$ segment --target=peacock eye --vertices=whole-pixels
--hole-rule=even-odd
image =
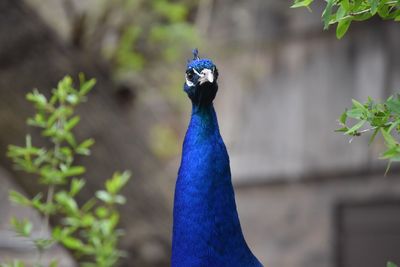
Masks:
[[[186,73],[186,78],[191,81],[193,79],[194,75],[194,73],[192,69],[190,71],[189,69]]]

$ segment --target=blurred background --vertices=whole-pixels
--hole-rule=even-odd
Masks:
[[[7,144],[22,144],[27,131],[37,141],[40,133],[25,125],[25,120],[34,111],[25,100],[25,94],[35,88],[48,93],[64,75],[82,72],[98,81],[86,104],[79,109],[82,120],[76,131],[78,138],[93,137],[96,141],[91,157],[77,160],[87,167],[88,184],[80,200],[96,191],[115,170],[131,170],[134,176],[124,191],[128,201],[122,208],[122,226],[126,231],[120,246],[129,253],[120,266],[135,267],[169,267],[174,182],[179,165],[181,145],[190,114],[191,105],[182,90],[186,60],[192,58],[191,49],[198,46],[201,57],[211,57],[218,66],[220,88],[215,104],[222,133],[229,151],[239,213],[245,236],[254,253],[267,267],[383,267],[388,259],[400,263],[400,188],[399,169],[394,165],[388,176],[384,177],[386,162],[377,159],[383,145],[381,140],[368,147],[368,136],[354,139],[350,144],[349,138],[333,131],[339,127],[336,120],[353,98],[364,101],[369,96],[381,100],[396,92],[400,83],[400,27],[394,23],[377,20],[353,24],[343,40],[337,41],[333,30],[323,31],[320,16],[324,1],[317,1],[312,12],[288,8],[293,2],[286,0],[149,0],[0,0],[0,262],[14,257],[31,258],[34,252],[29,244],[19,241],[10,230],[9,220],[12,215],[28,215],[37,220],[37,214],[9,204],[7,191],[13,188],[32,195],[40,189],[34,181],[13,170],[11,161],[5,157]],[[51,252],[60,254],[63,266],[71,267],[75,264],[69,254],[58,246]]]

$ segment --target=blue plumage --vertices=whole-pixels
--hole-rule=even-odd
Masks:
[[[237,212],[231,178],[229,159],[225,146],[220,134],[216,114],[212,102],[218,89],[217,80],[218,72],[213,62],[207,59],[199,59],[195,52],[194,59],[188,63],[187,68],[184,89],[192,101],[192,115],[183,145],[182,158],[175,189],[172,261],[172,267],[262,267],[260,263],[251,252],[246,243],[243,236]]]

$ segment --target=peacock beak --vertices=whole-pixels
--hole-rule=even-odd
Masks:
[[[212,71],[213,70],[207,69],[203,69],[199,75],[201,77],[198,80],[200,84],[200,85],[206,82],[214,83],[214,75]]]

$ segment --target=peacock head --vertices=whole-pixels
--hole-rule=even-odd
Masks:
[[[193,53],[194,58],[188,62],[187,67],[185,78],[184,90],[188,95],[194,105],[199,107],[204,106],[210,105],[215,97],[218,90],[218,86],[217,82],[218,76],[218,71],[214,63],[209,59],[200,59],[198,55],[198,50],[194,48]]]

